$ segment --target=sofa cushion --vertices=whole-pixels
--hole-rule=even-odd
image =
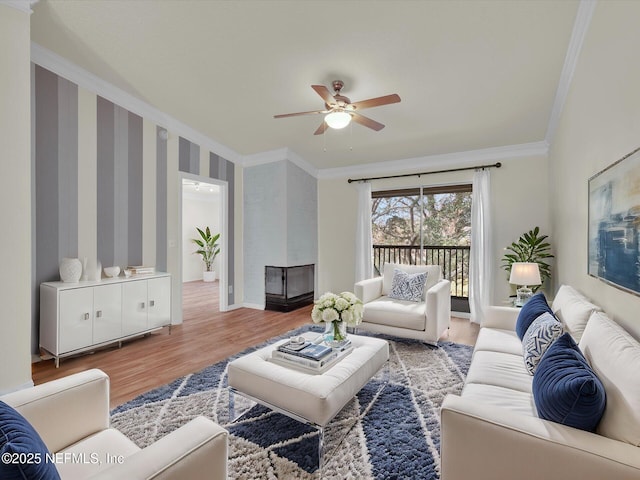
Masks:
[[[559,289],[552,303],[551,309],[563,325],[564,330],[570,333],[576,343],[579,343],[583,332],[592,312],[597,311],[601,311],[601,308],[594,304],[572,287],[568,285],[562,285]]]
[[[492,385],[468,383],[464,386],[461,396],[468,400],[471,400],[474,404],[491,406],[503,408],[510,413],[533,417],[537,417],[537,414],[532,394],[530,393]]]
[[[60,480],[60,476],[53,462],[47,460],[50,453],[39,435],[28,421],[18,412],[13,408],[0,400],[0,455],[2,459],[0,463],[0,477],[4,480]]]
[[[543,293],[539,292],[530,298],[521,309],[516,322],[516,332],[519,338],[522,340],[528,328],[534,320],[544,313],[553,313],[547,302]]]
[[[382,296],[375,300],[364,304],[364,317],[368,323],[373,323],[420,331],[425,331],[426,325],[426,304],[423,302],[415,302],[392,299],[386,296]]]
[[[533,378],[533,395],[539,417],[572,427],[594,432],[604,412],[606,401],[606,395],[604,387],[573,340],[569,333],[565,333],[550,346],[540,362]]]
[[[478,351],[473,354],[472,361],[466,379],[466,383],[492,385],[527,393],[531,393],[532,378],[526,370],[523,363],[521,352],[516,355],[511,354],[487,351]]]
[[[425,272],[411,274],[396,268],[394,271],[391,290],[388,296],[395,299],[408,301],[419,302],[423,300],[425,296],[425,285],[427,278],[427,273]]]
[[[495,328],[481,328],[475,344],[474,351],[490,351],[506,353],[514,355],[522,355],[522,344],[515,331]]]
[[[533,375],[542,357],[546,351],[557,338],[564,332],[561,324],[551,313],[544,313],[535,320],[527,330],[522,341],[522,347],[525,366],[530,374]]]
[[[427,272],[427,279],[425,285],[425,292],[434,286],[442,277],[441,269],[439,265],[409,265],[390,263],[385,263],[383,273],[383,279],[382,294],[388,296],[391,290],[394,273],[395,268],[411,274]]]
[[[602,418],[596,433],[640,447],[640,373],[640,344],[621,327],[602,312],[594,312],[588,322],[580,343],[580,348],[603,384],[607,395],[607,404]]]

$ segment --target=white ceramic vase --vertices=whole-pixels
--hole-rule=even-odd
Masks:
[[[63,282],[72,283],[77,283],[80,279],[83,269],[81,261],[77,258],[68,258],[64,257],[60,262],[59,269],[60,277]]]
[[[214,271],[203,271],[203,281],[206,282],[211,282],[215,281],[216,277],[216,272]]]

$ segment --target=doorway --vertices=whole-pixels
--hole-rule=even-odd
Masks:
[[[228,309],[226,292],[228,283],[227,274],[228,257],[227,240],[227,182],[207,177],[181,173],[181,190],[179,211],[181,232],[179,249],[180,253],[180,277],[179,286],[181,291],[183,318],[188,319],[189,298],[196,292],[199,299],[206,299],[207,304],[211,306],[212,312],[224,311]],[[212,263],[212,268],[215,272],[215,280],[204,282],[203,277],[205,266],[201,256],[196,253],[197,248],[192,239],[201,237],[195,227],[205,230],[208,226],[212,235],[219,233],[220,237],[218,241],[220,252]]]

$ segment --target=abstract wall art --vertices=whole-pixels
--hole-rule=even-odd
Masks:
[[[629,292],[640,295],[640,149],[639,147],[588,180],[589,195],[588,232],[588,274]]]

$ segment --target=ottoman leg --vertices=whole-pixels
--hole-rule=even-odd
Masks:
[[[318,470],[320,473],[320,478],[322,478],[323,468],[324,446],[324,428],[317,425],[318,433]]]

